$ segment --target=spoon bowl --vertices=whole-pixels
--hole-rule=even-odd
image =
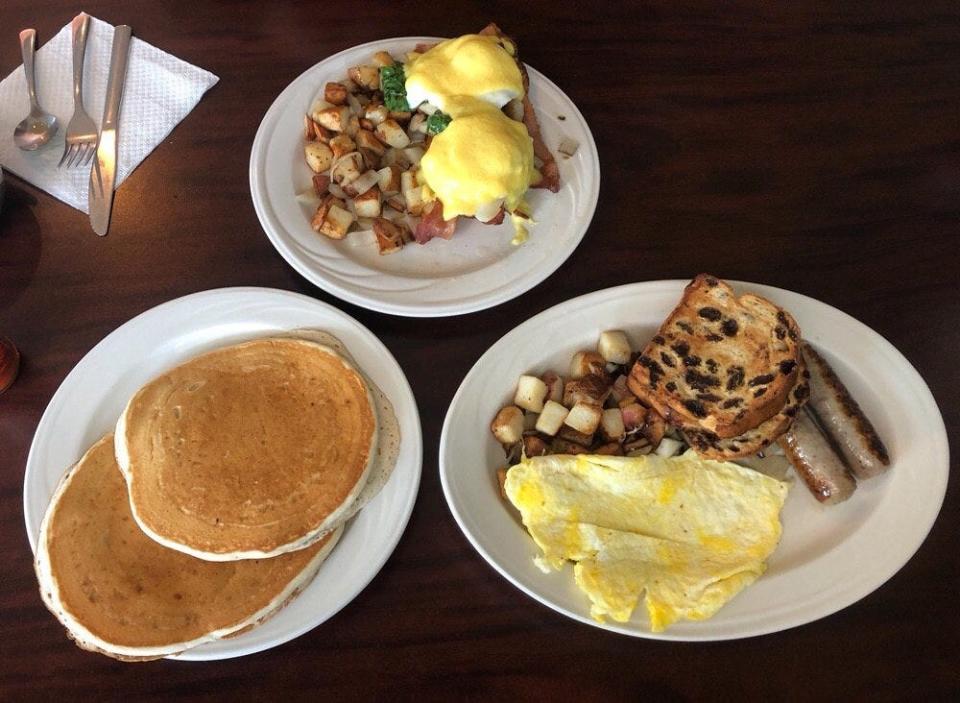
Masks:
[[[32,151],[47,143],[56,133],[58,129],[58,121],[54,115],[42,111],[32,112],[15,127],[14,138],[16,146],[23,150]]]
[[[40,105],[37,98],[34,65],[36,33],[34,29],[25,29],[20,34],[20,40],[24,71],[31,107],[29,115],[16,126],[14,134],[15,143],[20,149],[30,151],[35,150],[48,142],[55,134],[59,126],[55,116],[45,111]]]

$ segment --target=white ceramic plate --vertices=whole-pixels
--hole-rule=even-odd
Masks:
[[[401,449],[397,465],[384,489],[346,527],[341,538],[312,583],[292,602],[264,624],[240,636],[200,646],[177,657],[188,660],[216,660],[249,654],[282,644],[314,628],[342,609],[372,580],[396,546],[411,514],[419,484],[422,459],[421,429],[416,403],[403,371],[385,346],[367,329],[337,309],[303,295],[263,288],[226,288],[189,295],[158,306],[125,323],[100,342],[72,370],[55,393],[39,423],[28,457],[24,482],[24,512],[28,537],[34,553],[42,519],[60,477],[98,438],[112,430],[128,399],[139,387],[163,371],[210,349],[274,333],[307,327],[323,329],[341,339],[358,364],[392,402],[401,428]]]
[[[747,637],[787,629],[826,616],[866,596],[894,575],[919,548],[941,508],[949,470],[947,440],[942,418],[929,389],[909,362],[881,336],[841,311],[799,294],[756,284],[733,284],[741,292],[753,290],[791,311],[809,341],[822,351],[875,424],[893,459],[887,474],[862,483],[848,502],[832,507],[821,507],[798,479],[791,488],[782,515],[782,542],[769,560],[767,573],[706,622],[678,622],[664,633],[652,634],[642,601],[630,622],[599,624],[589,617],[589,599],[575,587],[571,567],[546,576],[532,562],[538,550],[509,506],[499,497],[494,469],[505,462],[502,450],[489,433],[488,424],[499,408],[511,402],[518,374],[567,369],[572,352],[595,347],[600,330],[625,329],[636,348],[646,343],[678,301],[686,281],[662,281],[621,286],[576,298],[543,312],[504,336],[481,357],[460,386],[446,417],[440,444],[440,473],[446,499],[461,528],[480,554],[514,585],[546,605],[584,623],[635,636],[671,640],[717,640]]]
[[[303,159],[303,118],[316,98],[322,97],[324,83],[344,78],[348,67],[368,62],[375,51],[386,50],[400,56],[420,42],[438,41],[430,37],[405,37],[372,42],[340,52],[308,69],[283,91],[267,112],[254,139],[250,164],[250,184],[254,207],[269,239],[287,262],[312,283],[353,304],[391,314],[418,317],[458,315],[491,307],[518,296],[546,278],[566,260],[583,237],[595,211],[599,190],[599,161],[593,137],[577,107],[548,79],[529,66],[530,96],[536,108],[545,142],[558,158],[562,190],[555,194],[544,190],[530,190],[529,199],[537,225],[532,227],[530,239],[519,247],[511,245],[512,223],[490,226],[462,219],[452,240],[435,239],[425,245],[411,245],[392,255],[379,256],[371,233],[352,233],[339,243],[313,232],[308,223],[316,207],[297,201],[297,194],[310,191],[312,174]],[[555,151],[564,136],[579,142],[577,153],[567,160]]]

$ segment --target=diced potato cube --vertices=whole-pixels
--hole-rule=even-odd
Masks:
[[[363,117],[371,122],[376,126],[389,119],[389,110],[382,104],[369,104],[364,113]]]
[[[524,455],[528,457],[542,456],[548,453],[549,448],[546,442],[535,434],[524,435],[522,440]]]
[[[568,409],[559,403],[549,399],[544,405],[542,411],[539,415],[535,427],[537,431],[547,435],[553,436],[560,430],[569,412]]]
[[[370,65],[365,65],[348,68],[347,76],[359,86],[369,91],[379,90],[380,86],[379,73],[379,67]]]
[[[387,204],[396,211],[401,213],[406,212],[406,202],[403,196],[399,193],[390,196],[387,200]]]
[[[394,165],[385,167],[378,171],[379,179],[379,187],[384,196],[399,193],[400,189],[400,168]]]
[[[356,144],[347,134],[340,134],[330,140],[329,145],[330,149],[332,150],[334,159],[338,159],[342,156],[356,150]]]
[[[348,92],[345,86],[336,82],[329,82],[325,84],[324,99],[328,102],[334,105],[344,105],[347,101]]]
[[[374,54],[372,58],[372,63],[378,67],[393,65],[395,62],[391,54],[385,51],[379,51]]]
[[[605,370],[606,362],[598,353],[590,351],[580,351],[572,356],[569,375],[573,379],[579,379],[585,376],[592,374],[603,376],[606,372]]]
[[[563,404],[570,408],[578,402],[588,402],[602,406],[610,392],[610,386],[605,379],[591,373],[578,380],[572,380],[567,382],[564,387],[563,398]]]
[[[601,431],[605,439],[613,442],[620,441],[625,436],[625,426],[623,420],[622,413],[619,408],[611,408],[603,410],[600,423]]]
[[[373,152],[378,156],[383,156],[386,151],[386,146],[370,131],[361,129],[357,132],[356,139],[356,143],[359,149],[368,149]]]
[[[409,145],[410,140],[403,128],[393,119],[387,119],[376,126],[375,133],[379,140],[388,145],[397,148],[404,148]]]
[[[325,128],[335,132],[339,132],[344,131],[351,115],[348,107],[342,106],[335,106],[321,110],[312,115],[313,119]]]
[[[581,401],[573,406],[564,421],[564,424],[583,434],[592,435],[596,430],[599,425],[602,414],[601,408],[597,405],[593,403]]]
[[[625,333],[621,330],[610,330],[601,332],[598,344],[598,353],[608,362],[623,365],[629,362],[632,352],[630,343]]]
[[[524,409],[532,412],[539,413],[543,410],[544,400],[547,394],[547,386],[542,380],[535,376],[529,375],[520,375],[514,399],[514,404]]]
[[[334,200],[333,196],[327,195],[321,202],[311,220],[311,226],[313,230],[318,232],[320,231],[327,213]]]
[[[402,248],[405,239],[403,231],[404,226],[380,217],[374,219],[373,224],[373,229],[377,242],[379,253],[383,255],[395,252]]]
[[[396,112],[398,111],[390,111],[390,118],[397,122],[401,124],[408,124],[412,116],[412,112],[408,111]]]
[[[317,195],[324,198],[327,195],[330,182],[330,177],[326,174],[314,174],[313,178],[312,178],[314,190]]]
[[[564,383],[562,377],[552,371],[548,371],[541,377],[548,388],[547,398],[557,403],[562,402],[563,397]]]
[[[327,212],[322,224],[320,228],[320,232],[333,239],[343,239],[346,235],[355,218],[351,212],[336,205],[331,205]]]
[[[506,406],[499,411],[491,423],[491,430],[496,439],[502,444],[512,444],[520,441],[522,437],[523,425],[523,413],[521,409],[515,406]]]
[[[373,187],[358,195],[353,200],[355,213],[357,217],[372,218],[379,217],[381,213],[381,195],[379,190],[375,185]]]
[[[360,129],[366,130],[371,132],[374,130],[375,126],[373,122],[366,118],[360,118],[359,123]]]
[[[304,148],[306,162],[313,172],[318,173],[326,171],[330,168],[334,157],[333,152],[327,145],[321,142],[313,141],[306,144]]]
[[[390,147],[387,150],[382,160],[382,166],[392,165],[396,165],[403,171],[408,170],[410,165],[405,156],[403,150]]]
[[[363,160],[360,154],[354,153],[341,158],[333,167],[331,171],[331,177],[333,181],[341,185],[345,185],[359,177],[363,171]]]
[[[401,191],[403,194],[406,205],[406,209],[411,215],[418,216],[422,211],[424,205],[422,193],[422,186],[418,183],[414,172],[410,171],[406,171],[401,174]]]

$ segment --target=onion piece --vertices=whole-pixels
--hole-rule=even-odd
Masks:
[[[347,102],[352,113],[356,114],[360,114],[362,111],[362,107],[357,97],[351,93],[347,93]]]
[[[349,184],[349,189],[357,195],[362,195],[379,183],[379,173],[375,170],[368,170]]]
[[[561,141],[558,147],[558,152],[568,157],[573,156],[576,152],[579,146],[578,142],[568,137],[564,137]]]
[[[419,147],[405,147],[402,151],[408,162],[413,166],[418,166],[425,152],[423,148]]]

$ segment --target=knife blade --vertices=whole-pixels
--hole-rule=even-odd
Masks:
[[[112,208],[117,162],[118,119],[126,73],[127,60],[132,31],[129,25],[118,25],[114,30],[111,58],[104,109],[97,149],[96,158],[91,168],[88,193],[90,219],[92,227],[99,236],[107,235]]]

